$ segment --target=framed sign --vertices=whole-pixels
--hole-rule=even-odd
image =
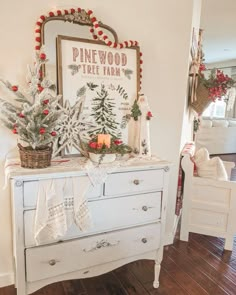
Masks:
[[[140,52],[138,46],[127,48],[117,49],[106,46],[103,42],[59,35],[57,38],[57,55],[58,87],[59,93],[63,95],[63,101],[68,101],[71,107],[76,106],[79,101],[83,101],[81,128],[81,136],[85,139],[92,135],[108,133],[115,137],[121,138],[124,142],[128,142],[128,128],[122,130],[123,121],[126,115],[129,114],[134,101],[138,96],[140,81],[140,72],[139,63]]]

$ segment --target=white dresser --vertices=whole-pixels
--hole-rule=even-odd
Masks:
[[[169,169],[169,163],[164,161],[149,163],[138,163],[116,169],[113,173],[109,174],[105,182],[95,188],[92,193],[88,195],[89,207],[91,213],[93,224],[92,228],[86,232],[81,232],[74,224],[64,237],[58,241],[49,240],[41,245],[36,245],[33,232],[34,218],[37,200],[38,184],[40,179],[62,178],[75,176],[88,177],[84,170],[67,168],[57,171],[44,169],[35,171],[24,172],[24,169],[10,175],[11,179],[12,214],[13,222],[13,245],[15,269],[15,284],[18,295],[29,294],[50,283],[63,280],[85,278],[99,275],[133,261],[141,259],[151,259],[156,261],[154,273],[155,272],[154,287],[159,287],[159,280],[160,264],[162,259],[166,212]]]

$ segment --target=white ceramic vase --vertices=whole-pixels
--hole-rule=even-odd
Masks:
[[[101,154],[89,153],[89,157],[91,160],[92,161],[96,163],[105,164],[113,162],[116,160],[116,154]]]

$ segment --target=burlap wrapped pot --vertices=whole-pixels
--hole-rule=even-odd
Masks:
[[[191,108],[199,114],[199,115],[203,113],[204,111],[209,105],[212,101],[209,97],[209,92],[207,88],[201,83],[199,83],[196,90],[196,100],[190,103]]]

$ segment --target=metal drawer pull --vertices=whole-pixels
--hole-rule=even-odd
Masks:
[[[142,241],[143,243],[147,243],[147,239],[145,238],[143,238]]]
[[[49,261],[49,265],[54,266],[56,264],[56,260],[54,259],[53,259]]]
[[[137,179],[136,179],[132,182],[136,185],[139,185],[140,183],[141,182]]]
[[[102,248],[109,247],[117,246],[120,242],[121,241],[116,241],[113,243],[109,242],[105,240],[100,240],[102,241],[97,242],[95,246],[89,249],[83,249],[84,252],[91,252]]]
[[[148,207],[147,206],[143,206],[142,209],[143,211],[147,211],[148,209]]]

